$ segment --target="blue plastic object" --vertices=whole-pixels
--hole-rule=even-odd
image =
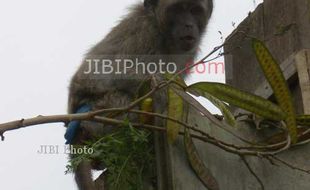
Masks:
[[[66,132],[64,136],[66,140],[66,144],[71,144],[73,141],[74,137],[75,137],[78,130],[80,126],[81,121],[71,121],[68,125]],[[84,105],[80,107],[76,112],[77,113],[85,113],[91,111],[91,106],[89,105]]]

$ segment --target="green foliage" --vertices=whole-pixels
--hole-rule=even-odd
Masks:
[[[189,129],[185,128],[184,131],[185,132],[184,139],[184,144],[187,155],[188,160],[192,168],[198,177],[201,181],[208,189],[213,190],[218,190],[219,188],[217,180],[215,178],[211,172],[205,165],[200,156],[190,135]]]
[[[184,102],[174,90],[180,88],[180,86],[185,87],[186,85],[184,80],[179,76],[178,76],[174,78],[174,76],[166,72],[165,76],[167,80],[173,80],[173,84],[174,83],[178,84],[178,86],[172,85],[169,86],[168,91],[168,116],[177,120],[182,121],[183,119],[183,114]],[[167,133],[167,138],[169,143],[172,144],[176,141],[180,131],[181,126],[179,123],[169,120],[168,119],[166,123]]]
[[[72,170],[74,168],[83,160],[95,160],[104,164],[107,168],[106,182],[110,190],[143,190],[143,182],[146,177],[152,178],[153,170],[154,156],[153,147],[149,141],[151,133],[144,130],[137,129],[132,127],[129,122],[126,122],[126,126],[120,128],[114,133],[105,136],[94,142],[86,142],[87,146],[93,148],[94,153],[90,155],[82,154],[84,155],[79,155],[72,159],[68,168]]]
[[[265,118],[277,120],[282,120],[287,116],[280,107],[265,99],[256,95],[251,94],[237,89],[228,85],[219,83],[204,82],[200,82],[192,85],[188,87],[188,91],[193,90],[198,91],[198,94],[207,98],[210,99],[209,94],[221,100],[230,104],[246,110],[261,116]]]
[[[226,104],[215,96],[208,93],[202,89],[196,86],[196,88],[194,87],[195,85],[188,89],[190,89],[192,88],[196,90],[200,91],[203,97],[207,98],[210,102],[220,110],[223,115],[225,119],[228,124],[234,127],[238,125],[237,124],[234,116],[231,112]]]
[[[252,42],[253,48],[257,59],[262,69],[267,80],[272,88],[277,101],[279,105],[287,115],[285,119],[286,124],[293,143],[297,143],[297,131],[296,114],[291,93],[287,84],[285,78],[279,65],[267,48],[263,42],[257,39],[253,39]]]
[[[175,119],[182,121],[183,111],[183,101],[173,90],[169,88],[168,91],[168,116]],[[173,144],[176,140],[179,134],[179,133],[181,126],[181,125],[173,121],[169,120],[167,120],[167,125],[166,123],[167,130],[167,134],[168,142],[171,144]]]
[[[301,115],[297,116],[297,121],[298,125],[305,126],[306,126],[310,127],[310,115]]]

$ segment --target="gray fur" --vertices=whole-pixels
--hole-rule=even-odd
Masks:
[[[183,69],[188,60],[194,60],[200,40],[212,12],[212,0],[160,0],[156,7],[144,7],[142,2],[132,7],[129,14],[116,26],[111,31],[105,38],[96,45],[87,53],[83,62],[78,70],[72,79],[69,90],[69,98],[68,113],[74,113],[82,104],[88,104],[92,105],[93,109],[100,109],[116,107],[123,107],[132,102],[138,87],[145,77],[139,77],[129,74],[118,76],[112,75],[96,76],[93,74],[86,75],[84,72],[87,67],[86,59],[93,58],[103,59],[101,58],[111,59],[118,57],[137,56],[147,62],[156,58],[150,55],[162,55],[162,58],[167,61],[172,60],[177,62],[178,70]],[[167,7],[176,2],[194,2],[192,1],[202,2],[202,7],[206,10],[205,14],[202,19],[203,29],[200,33],[197,44],[190,50],[186,51],[182,51],[165,32],[170,27],[165,21],[165,16],[167,13]],[[95,190],[90,170],[92,165],[85,161],[75,170],[77,183],[80,190]],[[104,135],[108,131],[103,129],[103,125],[83,122],[80,133],[75,141],[75,144],[80,144],[91,137],[93,133]],[[161,112],[165,109],[166,101],[162,95],[154,98],[155,104],[155,109]],[[181,55],[185,57],[175,56],[170,55]]]

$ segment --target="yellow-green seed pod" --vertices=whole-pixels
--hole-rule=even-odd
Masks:
[[[290,135],[293,143],[297,143],[297,132],[296,115],[291,94],[287,84],[280,67],[267,48],[262,41],[257,39],[253,39],[252,43],[255,54],[267,80],[270,84],[272,88],[277,101],[280,107],[286,112],[287,116],[285,120]]]

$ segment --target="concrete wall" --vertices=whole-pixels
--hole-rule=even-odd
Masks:
[[[226,41],[225,51],[227,54],[225,58],[226,65],[227,83],[244,90],[272,99],[272,92],[263,75],[252,51],[249,37],[253,36],[265,41],[267,46],[275,57],[281,64],[282,69],[293,93],[296,108],[299,113],[304,113],[310,105],[309,99],[310,87],[310,58],[310,52],[310,4],[310,0],[265,0],[264,4],[259,5],[257,10],[249,15]],[[221,190],[255,190],[261,189],[258,183],[248,170],[240,158],[224,151],[215,146],[197,141],[195,141],[200,154],[206,165],[212,172],[217,179]],[[306,174],[289,168],[280,164],[276,166],[271,165],[270,162],[254,157],[248,157],[250,164],[265,185],[266,190],[310,190],[310,174]],[[183,190],[201,190],[206,189],[197,178],[187,162],[183,145],[183,140],[180,138],[176,145],[169,146],[165,156],[167,169],[170,183],[169,186],[162,189]],[[190,109],[190,113],[189,122],[193,125],[224,141],[241,145],[242,143],[238,140],[217,127],[212,125],[209,121],[194,109]],[[301,168],[310,170],[310,145],[292,148],[278,156],[283,159]],[[270,129],[258,131],[252,127],[241,122],[239,129],[231,129],[248,139],[259,139],[263,137],[269,136],[275,132],[275,129]],[[295,66],[299,64],[303,66]]]

